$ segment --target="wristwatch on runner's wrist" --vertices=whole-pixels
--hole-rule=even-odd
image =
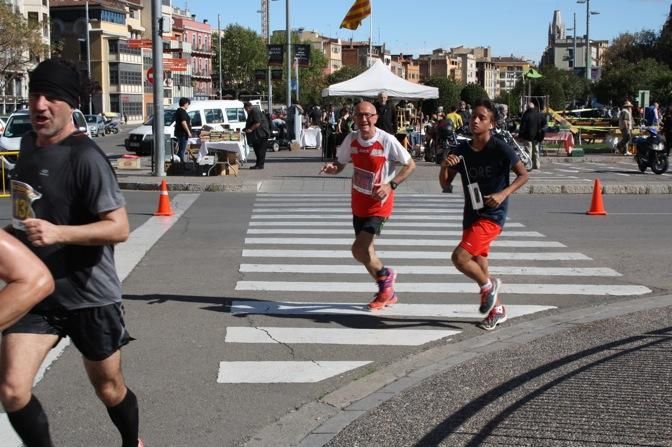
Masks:
[[[392,181],[389,182],[389,184],[392,190],[396,190],[399,185],[398,183],[392,180]]]

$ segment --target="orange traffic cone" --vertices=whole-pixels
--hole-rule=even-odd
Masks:
[[[594,187],[590,209],[586,213],[589,215],[608,215],[604,207],[602,197],[602,189],[601,184],[599,178],[595,178]]]
[[[174,212],[171,207],[167,184],[165,179],[161,181],[160,190],[160,195],[159,200],[158,207],[153,216],[173,216]]]

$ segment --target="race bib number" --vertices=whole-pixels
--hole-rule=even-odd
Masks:
[[[12,228],[23,231],[25,230],[23,220],[36,217],[35,213],[32,207],[32,203],[36,200],[40,199],[43,195],[36,191],[35,191],[33,187],[26,183],[15,180],[11,180],[12,214]]]
[[[375,178],[376,177],[375,173],[368,171],[355,167],[352,180],[352,185],[355,190],[363,194],[372,195],[374,186]]]

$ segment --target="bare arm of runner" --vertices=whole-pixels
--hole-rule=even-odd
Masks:
[[[400,184],[407,179],[414,170],[416,166],[415,161],[410,157],[406,164],[401,167],[395,177],[391,181]],[[392,190],[390,183],[376,183],[374,186],[374,190],[373,197],[379,200],[385,200]]]
[[[45,220],[32,218],[24,220],[26,234],[29,241],[34,245],[40,247],[58,244],[86,245],[91,246],[113,244],[126,241],[129,234],[129,224],[125,206],[111,211],[99,214],[100,221],[88,224],[75,226],[65,225],[55,225]]]
[[[522,162],[518,161],[513,167],[513,170],[516,175],[516,177],[512,183],[506,188],[494,194],[484,196],[484,204],[489,207],[497,207],[510,195],[524,185],[528,180],[529,175]]]
[[[342,164],[337,161],[333,162],[330,162],[323,165],[320,171],[320,174],[324,173],[327,174],[334,175],[339,173],[342,172],[346,165]]]
[[[0,330],[5,329],[19,319],[33,307],[52,292],[54,288],[54,282],[51,274],[41,260],[19,241],[5,232],[0,230],[0,279],[6,283],[5,287],[0,290]]]

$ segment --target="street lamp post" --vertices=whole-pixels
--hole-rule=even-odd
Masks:
[[[599,14],[599,12],[593,11],[590,10],[590,0],[577,0],[577,3],[582,4],[586,3],[586,39],[585,46],[586,56],[585,54],[586,62],[586,77],[588,80],[592,80],[592,48],[590,42],[589,25],[590,27],[590,16]]]
[[[85,4],[86,26],[86,36],[87,58],[87,76],[89,80],[89,108],[88,113],[93,115],[92,104],[92,92],[91,87],[92,83],[91,64],[90,39],[90,29],[89,8],[89,4],[88,0],[87,0]]]
[[[291,51],[291,33],[290,10],[290,0],[286,0],[286,55],[287,67],[286,71],[287,81],[287,105],[288,109],[292,103],[291,90],[291,85],[292,75],[291,71],[292,67],[291,60],[292,62]]]
[[[576,48],[577,50],[576,41],[576,14],[574,11],[573,16],[573,27],[571,28],[567,28],[567,31],[573,31],[573,44],[572,63],[572,70],[575,74],[576,70]]]

